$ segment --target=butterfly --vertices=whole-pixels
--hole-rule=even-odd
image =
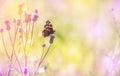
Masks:
[[[42,36],[45,37],[50,36],[50,34],[54,34],[55,31],[50,21],[48,20],[47,20],[45,25],[44,26],[44,30],[42,32]]]

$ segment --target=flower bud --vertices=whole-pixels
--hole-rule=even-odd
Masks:
[[[6,31],[7,29],[9,32],[10,28],[10,23],[7,19],[5,22],[6,27]]]
[[[31,14],[29,14],[25,13],[25,22],[27,23],[31,21]]]
[[[46,45],[47,44],[43,44],[42,47],[45,47]]]
[[[50,34],[50,38],[49,43],[52,44],[54,40],[55,37],[54,34]]]
[[[34,23],[38,18],[39,17],[38,14],[38,10],[36,9],[33,15],[32,21],[33,19]]]

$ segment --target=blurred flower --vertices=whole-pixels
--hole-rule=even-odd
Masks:
[[[29,14],[25,13],[25,22],[27,23],[31,21],[31,14]]]
[[[28,70],[26,66],[24,69],[24,74],[26,75],[28,72]]]
[[[21,4],[20,2],[18,14],[21,15],[23,10],[24,2],[22,2]]]
[[[19,18],[17,18],[16,22],[19,27],[22,23],[21,19]]]
[[[96,68],[101,72],[105,74],[105,76],[114,76],[112,75],[113,73],[113,72],[117,71],[115,70],[119,67],[118,64],[118,60],[120,60],[116,58],[112,58],[112,55],[108,54],[110,53],[108,52],[103,53],[105,52],[101,52],[99,57],[98,58],[96,62],[96,65],[94,66],[98,66]]]
[[[1,33],[4,31],[1,27],[0,30]]]
[[[10,29],[10,24],[9,20],[7,20],[5,21],[6,29],[7,30],[9,31]]]
[[[38,12],[37,8],[34,12],[32,20],[35,22],[38,18],[39,16],[38,17]]]

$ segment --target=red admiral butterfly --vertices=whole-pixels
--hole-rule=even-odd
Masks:
[[[50,34],[54,34],[55,30],[54,30],[52,25],[50,21],[48,20],[47,20],[45,25],[44,26],[44,30],[42,32],[42,36],[45,37],[50,36]]]

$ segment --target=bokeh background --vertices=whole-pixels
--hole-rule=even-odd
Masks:
[[[120,7],[120,0],[4,0],[0,0],[0,25],[2,28],[5,19],[9,19],[11,20],[16,17],[18,17],[18,5],[23,1],[25,2],[25,8],[26,8],[31,12],[35,10],[33,9],[38,9],[39,17],[38,21],[36,22],[35,33],[35,39],[39,41],[39,34],[42,30],[46,20],[50,20],[53,25],[56,29],[55,35],[56,37],[51,49],[45,61],[48,65],[47,70],[43,73],[41,73],[37,76],[120,76],[120,48],[119,37]],[[0,43],[0,66],[3,66],[7,60],[5,56],[6,56],[3,50],[2,51],[3,47],[1,40]],[[33,47],[34,51],[33,49],[34,55],[31,57],[35,57],[32,59],[39,57],[39,55],[40,51],[38,50],[40,46],[37,42],[37,45]],[[7,41],[7,36],[6,39]],[[1,67],[0,70],[1,72]]]

